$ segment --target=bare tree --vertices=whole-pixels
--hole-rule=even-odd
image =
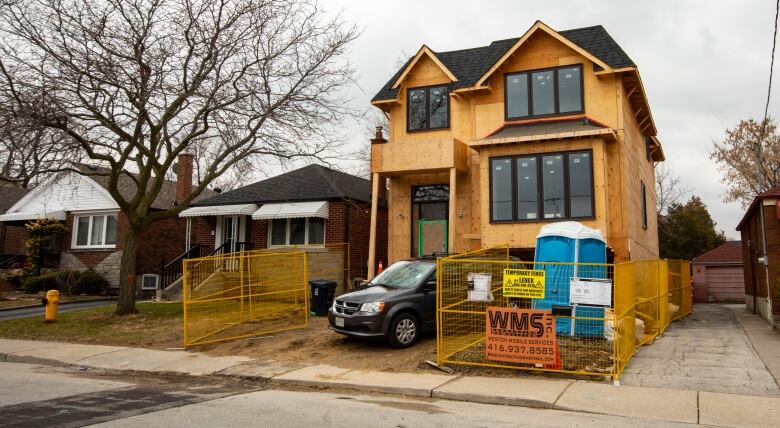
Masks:
[[[66,135],[88,157],[110,168],[107,189],[128,219],[120,270],[120,293],[116,313],[135,313],[134,282],[139,235],[154,221],[177,216],[200,192],[233,166],[248,159],[255,166],[271,160],[328,157],[344,140],[333,130],[344,116],[351,113],[343,96],[353,81],[353,71],[344,54],[359,33],[339,16],[328,16],[314,0],[22,0],[0,10],[2,94],[12,102],[16,113]],[[192,150],[197,145],[206,147],[213,153],[191,193],[174,209],[157,211],[150,208],[179,154]],[[130,198],[121,195],[116,185],[123,170],[133,171],[136,190]]]
[[[658,214],[665,215],[672,204],[678,204],[684,196],[691,192],[691,189],[681,183],[679,176],[675,174],[673,169],[665,163],[659,163],[655,170],[656,180],[656,202]]]
[[[47,174],[59,170],[70,162],[78,160],[78,150],[63,139],[63,135],[59,132],[41,127],[17,117],[12,112],[6,111],[0,106],[0,185],[9,184],[25,188],[35,187]],[[6,105],[1,98],[0,104]]]
[[[728,187],[724,197],[724,202],[740,202],[743,208],[750,204],[756,195],[776,186],[780,185],[780,137],[777,133],[777,126],[773,118],[768,118],[765,126],[753,119],[743,120],[734,128],[726,130],[726,138],[720,143],[714,142],[710,158],[716,162],[723,175],[721,181]],[[761,163],[757,164],[755,148],[760,143],[761,150]],[[763,178],[763,183],[759,183],[756,175],[759,169]]]
[[[390,136],[389,132],[390,130],[388,117],[382,112],[376,111],[370,111],[364,121],[364,132],[363,130],[364,139],[361,143],[357,151],[353,154],[353,158],[358,162],[352,173],[357,176],[369,179],[371,178],[371,144],[370,140],[375,138],[377,129],[381,126],[384,137],[389,140]]]

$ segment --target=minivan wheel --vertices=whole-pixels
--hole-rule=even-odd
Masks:
[[[415,317],[408,313],[402,313],[394,318],[390,326],[388,333],[388,341],[391,346],[397,348],[405,348],[413,345],[416,341],[420,332],[419,323]]]

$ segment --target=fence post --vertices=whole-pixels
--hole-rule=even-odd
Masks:
[[[303,286],[305,299],[304,301],[305,305],[304,310],[304,314],[305,320],[304,327],[308,327],[309,323],[309,313],[310,309],[309,294],[308,271],[307,253],[304,251],[301,252],[303,260],[302,267],[303,265]]]
[[[183,344],[185,348],[188,346],[188,310],[189,290],[190,278],[187,260],[183,261],[182,283],[183,301],[182,299],[183,315]]]
[[[239,253],[239,278],[240,300],[240,321],[244,322],[244,314],[243,310],[245,297],[244,292],[245,283],[244,268],[244,259],[245,257],[243,253]],[[250,309],[249,314],[249,319],[251,319],[251,290],[248,290],[250,295],[249,300]]]
[[[437,258],[436,262],[437,266],[436,271],[436,327],[437,338],[436,342],[437,358],[437,364],[442,364],[442,354],[441,350],[442,342],[442,328],[441,330],[442,322],[441,318],[442,296],[442,258]]]
[[[669,279],[669,267],[668,260],[658,260],[659,271],[658,282],[658,297],[657,301],[659,329],[658,330],[658,336],[662,336],[663,333],[668,325],[669,310],[668,305]]]

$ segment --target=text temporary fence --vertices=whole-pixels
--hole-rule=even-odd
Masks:
[[[307,254],[301,251],[237,253],[185,260],[183,270],[184,346],[190,346],[262,335],[307,327],[309,310],[307,272]]]
[[[678,319],[690,313],[691,301],[689,267],[688,262],[670,261],[631,262],[618,265],[575,263],[539,263],[510,260],[507,248],[501,247],[439,259],[437,271],[437,359],[440,364],[446,363],[618,377],[638,346],[648,342],[662,332],[671,320]]]

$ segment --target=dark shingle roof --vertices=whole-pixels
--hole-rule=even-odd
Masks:
[[[703,264],[712,263],[742,263],[742,252],[741,241],[728,241],[722,245],[703,254],[693,259],[691,263],[699,263]]]
[[[451,88],[455,89],[473,86],[482,75],[487,72],[520,38],[512,38],[492,42],[489,46],[446,52],[435,52],[436,55],[453,74],[458,78],[458,82],[453,82]],[[601,25],[590,27],[561,31],[560,34],[612,67],[617,68],[634,66],[633,62]],[[396,98],[398,90],[390,88],[412,59],[409,59],[382,88],[371,101],[376,101]]]
[[[4,213],[25,195],[31,190],[23,188],[7,185],[0,185],[0,214]]]
[[[240,204],[343,199],[350,199],[367,202],[371,202],[371,181],[338,171],[317,164],[313,164],[302,168],[295,170],[227,192],[220,194],[193,204],[191,206],[204,206]]]
[[[633,61],[601,25],[589,27],[569,30],[559,32],[559,34],[566,38],[598,58],[611,67],[616,68],[631,67],[635,66]]]

